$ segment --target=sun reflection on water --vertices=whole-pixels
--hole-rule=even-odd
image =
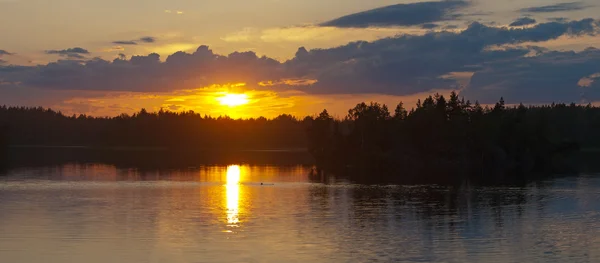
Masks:
[[[232,165],[227,167],[227,171],[226,174],[227,178],[226,187],[226,196],[227,216],[227,220],[228,226],[236,226],[239,222],[239,212],[240,186],[241,170],[239,165]]]

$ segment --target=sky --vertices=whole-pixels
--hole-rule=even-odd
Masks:
[[[507,103],[542,104],[555,102],[597,103],[600,98],[600,54],[600,3],[595,0],[571,1],[536,0],[506,1],[484,0],[418,1],[399,0],[149,0],[0,0],[0,105],[50,107],[68,114],[86,114],[98,116],[114,116],[124,112],[130,114],[142,108],[149,110],[195,111],[212,115],[229,115],[233,117],[273,117],[284,113],[299,116],[316,114],[325,108],[341,118],[358,102],[377,101],[393,106],[401,101],[410,107],[419,99],[433,93],[447,94],[454,90],[467,99],[485,104],[493,103],[503,96]],[[227,94],[244,95],[244,105],[222,103]]]

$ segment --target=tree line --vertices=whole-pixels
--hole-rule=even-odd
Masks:
[[[582,148],[600,148],[600,108],[573,104],[557,104],[527,107],[523,105],[508,107],[502,98],[492,107],[482,107],[478,102],[472,103],[452,92],[448,99],[441,95],[429,96],[409,110],[400,102],[391,113],[386,105],[373,102],[369,104],[361,103],[350,109],[345,119],[335,119],[325,110],[313,120],[308,131],[309,150],[314,157],[320,169],[346,175],[356,179],[381,180],[386,182],[395,181],[407,183],[508,182],[518,182],[558,173],[569,173],[575,168],[574,155]]]
[[[242,119],[233,119],[227,116],[213,117],[199,114],[192,111],[180,112],[161,111],[151,113],[144,109],[131,115],[124,114],[114,117],[97,117],[82,115],[67,116],[60,112],[39,107],[12,107],[0,106],[0,126],[4,126],[3,131],[6,144],[18,146],[80,146],[103,147],[144,147],[178,149],[261,149],[302,148],[306,146],[305,122],[285,113],[273,119],[260,118]]]

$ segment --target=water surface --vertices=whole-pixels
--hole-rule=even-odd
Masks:
[[[63,164],[31,167],[15,167],[5,170],[0,177],[0,262],[125,262],[129,263],[142,262],[600,262],[600,179],[591,175],[552,180],[521,187],[483,187],[464,189],[430,186],[375,186],[359,185],[311,174],[311,167],[298,165],[202,165],[173,169],[140,169],[103,164]]]

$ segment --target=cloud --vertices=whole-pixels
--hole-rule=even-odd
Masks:
[[[538,22],[535,19],[527,17],[523,17],[517,19],[508,26],[516,27],[519,26],[524,26],[534,24]]]
[[[553,18],[548,18],[548,20],[554,22],[565,23],[570,21],[571,20],[565,17],[555,17]]]
[[[315,79],[299,79],[296,78],[292,79],[284,79],[277,81],[262,81],[257,84],[260,86],[266,87],[279,86],[286,86],[284,85],[291,86],[308,86],[316,84],[319,81]]]
[[[0,48],[0,57],[6,55],[6,56],[13,55],[15,54],[13,53],[11,53],[5,50],[1,50]]]
[[[600,73],[597,73],[581,78],[577,84],[581,87],[591,87],[599,78],[600,80]]]
[[[112,43],[116,45],[137,45],[137,42],[133,41],[113,41]]]
[[[9,63],[5,60],[1,59],[2,56],[7,56],[14,55],[14,54],[4,50],[0,50],[0,65],[6,64]],[[0,77],[0,84],[4,83]]]
[[[567,23],[545,23],[527,28],[501,28],[488,26],[478,23],[473,23],[466,29],[460,32],[431,32],[421,36],[407,35],[370,42],[356,42],[330,49],[300,50],[294,59],[286,63],[287,69],[293,71],[295,75],[319,80],[308,92],[317,93],[356,93],[367,92],[400,95],[407,95],[428,90],[441,89],[459,89],[461,85],[454,80],[440,77],[451,72],[475,72],[483,69],[486,63],[523,57],[532,52],[528,47],[518,47],[494,50],[489,50],[491,46],[515,45],[548,41],[565,35],[576,36],[597,33],[594,25],[594,20],[586,19]]]
[[[447,0],[436,2],[423,2],[393,5],[344,16],[321,24],[321,26],[342,27],[353,27],[357,28],[376,27],[401,26],[410,26],[455,19],[461,15],[455,11],[469,6],[470,2],[462,0]]]
[[[497,100],[504,92],[515,101],[534,101],[534,91],[545,93],[539,96],[540,100],[549,100],[553,98],[578,99],[575,90],[581,88],[577,84],[582,78],[600,72],[596,57],[600,52],[595,49],[589,49],[583,52],[553,52],[534,45],[563,37],[578,37],[598,34],[597,21],[592,19],[583,19],[578,21],[541,23],[534,26],[522,28],[494,27],[475,22],[462,31],[431,31],[421,35],[401,35],[370,42],[359,41],[332,48],[310,50],[299,48],[293,59],[283,62],[251,52],[234,52],[228,55],[216,54],[206,46],[200,46],[194,53],[175,52],[162,61],[157,53],[127,59],[124,55],[112,61],[95,58],[83,61],[64,60],[33,67],[0,66],[0,79],[26,87],[49,90],[72,90],[154,92],[194,89],[214,84],[247,83],[247,88],[283,91],[298,90],[311,94],[380,94],[404,96],[431,91],[461,90],[470,97],[485,100]],[[595,95],[593,84],[585,95],[593,99]]]
[[[136,45],[139,43],[137,42],[148,43],[152,43],[156,42],[156,37],[146,36],[135,40],[127,40],[113,41],[112,44],[119,45]]]
[[[422,23],[421,28],[426,29],[434,29],[439,27],[440,26],[434,23],[425,23],[427,24],[423,24]]]
[[[583,78],[589,77],[594,78],[596,73],[600,72],[600,51],[591,49],[583,52],[549,52],[539,56],[515,58],[510,60],[493,62],[488,64],[485,69],[478,72],[473,76],[469,85],[460,95],[479,100],[484,103],[492,103],[502,96],[508,101],[515,103],[521,102],[532,103],[544,103],[561,102],[565,103],[576,102],[586,103],[600,100],[600,87],[593,87],[592,82],[587,88],[580,85]]]
[[[141,42],[148,43],[153,43],[157,40],[156,39],[155,37],[147,36],[146,37],[142,37],[138,40]]]
[[[520,12],[527,13],[548,13],[561,12],[574,11],[583,10],[590,7],[591,6],[586,5],[582,2],[568,2],[566,3],[562,3],[551,5],[540,6],[521,9]]]
[[[76,48],[71,48],[60,50],[46,50],[45,53],[48,54],[54,54],[65,57],[79,59],[85,59],[84,55],[88,55],[91,53],[87,50],[79,47],[74,47]]]
[[[9,81],[20,81],[26,86],[37,88],[63,90],[103,90],[136,91],[164,91],[180,89],[191,89],[218,83],[235,83],[242,82],[257,83],[266,79],[273,79],[279,76],[277,67],[281,64],[276,60],[265,57],[258,57],[254,52],[235,52],[225,56],[214,54],[207,46],[201,46],[193,53],[177,52],[166,58],[165,62],[160,62],[160,56],[154,53],[146,56],[132,56],[128,61],[122,57],[109,61],[97,58],[85,61],[60,60],[46,65],[30,67],[0,67],[0,79],[5,79]],[[57,51],[52,53],[71,55],[79,53]]]

